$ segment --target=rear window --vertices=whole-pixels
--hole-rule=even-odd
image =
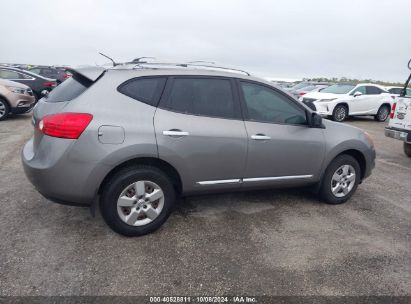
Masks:
[[[91,86],[92,82],[86,78],[78,74],[74,74],[73,76],[62,83],[55,88],[51,91],[46,99],[47,102],[60,102],[69,101],[77,97],[85,91]]]
[[[126,81],[126,82],[119,86],[118,91],[123,94],[137,100],[156,107],[160,98],[166,81],[166,77],[147,77],[141,78],[141,77]]]

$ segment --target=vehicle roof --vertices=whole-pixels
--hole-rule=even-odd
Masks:
[[[48,78],[35,73],[31,72],[28,70],[21,69],[13,67],[4,66],[0,66],[1,69],[5,69],[14,71],[19,72],[25,74],[27,74],[34,77],[39,78],[46,80],[54,81],[54,79]]]
[[[271,82],[258,77],[247,75],[238,71],[227,69],[227,71],[219,70],[215,70],[198,67],[193,68],[185,67],[166,67],[168,68],[160,67],[141,67],[131,68],[127,66],[120,65],[115,67],[89,66],[85,66],[69,68],[70,71],[76,72],[93,81],[95,81],[103,72],[116,73],[125,73],[129,74],[129,77],[148,76],[156,76],[165,75],[169,76],[174,75],[206,76],[222,77],[237,78],[261,82],[275,87],[275,85]]]

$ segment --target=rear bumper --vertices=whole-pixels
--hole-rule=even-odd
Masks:
[[[385,136],[403,141],[407,143],[411,143],[411,131],[407,130],[403,130],[394,128],[386,127],[385,130]]]
[[[91,205],[96,194],[96,190],[95,185],[91,185],[88,180],[90,168],[82,164],[71,162],[67,166],[67,156],[65,152],[71,144],[71,140],[67,140],[54,138],[48,138],[48,144],[54,146],[53,153],[46,152],[41,150],[34,153],[33,146],[33,139],[27,142],[23,149],[21,157],[23,166],[26,176],[40,194],[54,202],[70,205],[79,206],[87,206]]]

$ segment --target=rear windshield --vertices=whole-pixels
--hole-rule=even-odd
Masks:
[[[93,82],[78,74],[74,74],[73,77],[69,78],[59,85],[49,93],[47,98],[45,98],[45,102],[60,102],[69,101],[77,97],[91,86],[92,83]]]

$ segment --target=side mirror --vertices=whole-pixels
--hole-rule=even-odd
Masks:
[[[42,90],[41,93],[42,96],[47,98],[49,94],[49,91],[45,90]]]
[[[314,113],[311,114],[311,117],[310,126],[316,128],[322,128],[323,126],[322,121],[322,117],[318,114],[314,112]]]
[[[362,94],[362,93],[358,91],[356,92],[355,92],[353,96],[356,97],[363,95]]]

